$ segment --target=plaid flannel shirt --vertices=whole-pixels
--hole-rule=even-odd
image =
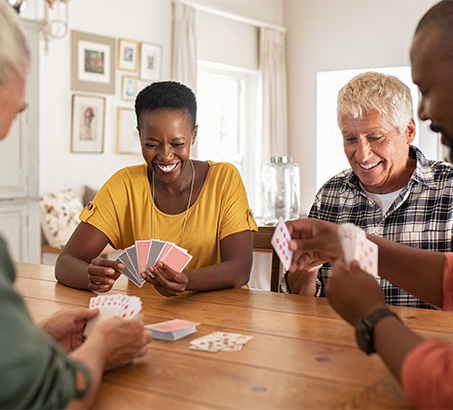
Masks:
[[[453,166],[445,162],[426,159],[422,152],[411,145],[409,155],[416,160],[416,167],[411,178],[385,214],[382,215],[381,209],[364,191],[357,176],[349,168],[329,180],[318,192],[308,217],[334,222],[338,224],[350,222],[362,228],[365,232],[383,237],[402,244],[427,250],[446,252],[452,251],[453,210]],[[383,279],[379,279],[388,304],[415,307],[432,308],[431,306],[417,299]],[[318,276],[323,287],[331,274],[332,267],[329,262],[321,268]],[[324,296],[323,288],[320,295]]]

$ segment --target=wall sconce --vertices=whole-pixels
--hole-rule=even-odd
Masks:
[[[47,55],[49,41],[53,38],[57,39],[62,38],[68,33],[68,0],[44,0],[44,19],[43,36],[45,44],[45,51]]]
[[[27,0],[9,0],[9,3],[14,9],[18,14],[25,10],[25,9],[27,6]]]

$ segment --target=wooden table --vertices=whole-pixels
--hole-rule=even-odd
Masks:
[[[121,277],[111,292],[120,292],[141,297],[147,324],[177,318],[200,322],[197,333],[174,342],[153,340],[145,357],[132,365],[106,373],[94,409],[260,409],[409,408],[408,403],[399,385],[376,355],[367,356],[357,348],[352,327],[342,320],[332,309],[325,299],[239,289],[197,293],[188,292],[176,298],[167,298],[160,295],[147,283],[140,289]],[[62,308],[87,307],[92,293],[69,288],[57,283],[51,266],[17,263],[17,288],[24,297],[34,319],[40,319]],[[451,316],[442,312],[408,308],[393,308],[408,326],[424,336],[448,339],[453,332]],[[189,341],[214,331],[223,331],[253,335],[253,339],[239,352],[207,353],[188,349]]]

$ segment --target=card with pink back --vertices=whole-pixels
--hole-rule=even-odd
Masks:
[[[178,272],[180,272],[185,268],[192,258],[186,251],[174,245],[168,252],[161,260],[161,261],[167,265],[172,269]]]
[[[147,263],[149,251],[151,243],[151,241],[149,240],[138,240],[136,241],[135,241],[138,264],[139,273],[142,272],[146,271],[147,267],[146,265]]]
[[[199,324],[190,321],[179,319],[174,319],[172,320],[155,324],[151,325],[148,325],[149,328],[156,329],[163,332],[169,332],[193,326]]]

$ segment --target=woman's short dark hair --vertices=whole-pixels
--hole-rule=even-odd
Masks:
[[[164,81],[160,82],[154,82],[146,87],[137,95],[135,103],[135,110],[138,124],[142,112],[150,112],[158,109],[167,108],[178,110],[187,110],[192,120],[192,127],[195,127],[196,123],[196,115],[197,107],[196,98],[192,90],[188,87],[181,83],[173,81]]]

